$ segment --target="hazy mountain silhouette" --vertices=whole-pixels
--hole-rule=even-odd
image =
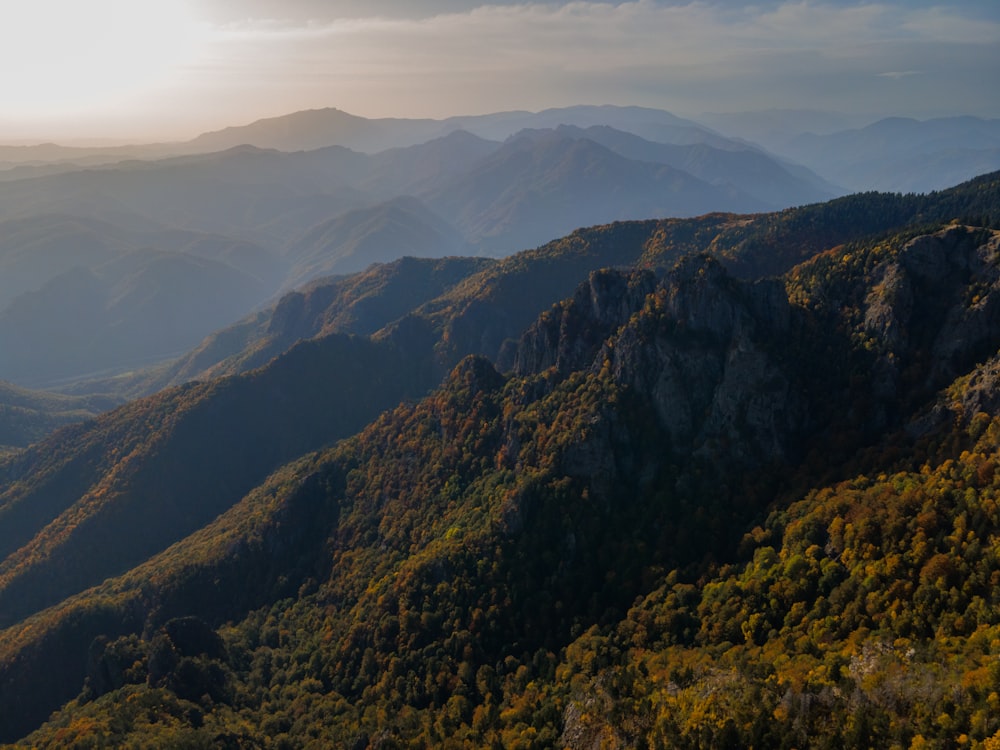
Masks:
[[[351,152],[339,149],[309,158],[243,147],[225,153],[152,162],[129,163],[10,182],[0,183],[0,220],[45,212],[68,214],[107,221],[128,228],[146,230],[172,228],[223,234],[273,246],[297,229],[329,216],[331,212],[360,207],[371,200],[348,186],[350,175],[341,176],[342,156],[350,157]]]
[[[275,304],[207,337],[200,345],[168,367],[137,376],[127,390],[132,393],[147,395],[168,386],[243,373],[266,364],[301,341],[336,333],[371,335],[433,299],[437,298],[465,279],[499,262],[489,258],[461,258],[422,259],[405,257],[389,263],[372,265],[361,273],[320,279],[282,296]]]
[[[333,273],[343,274],[360,271],[372,264],[389,262],[405,256],[438,258],[450,255],[460,255],[468,248],[460,233],[415,198],[401,197],[377,206],[348,212],[314,227],[289,247],[286,256],[291,268],[283,288],[293,288],[313,279]]]
[[[860,127],[870,123],[871,118],[829,111],[794,109],[765,109],[767,110],[724,113],[704,113],[698,116],[699,121],[733,138],[745,139],[769,149],[803,133],[825,135]]]
[[[360,187],[379,195],[392,196],[409,194],[421,195],[460,175],[500,148],[501,143],[482,139],[464,130],[456,130],[446,135],[415,146],[390,149],[371,155],[366,176],[360,180]]]
[[[371,153],[395,147],[414,145],[443,134],[447,130],[442,128],[440,121],[387,118],[370,119],[349,114],[334,108],[295,112],[288,115],[262,119],[247,125],[230,127],[198,136],[185,146],[196,151],[219,151],[243,144],[286,151],[308,151],[336,145]]]
[[[0,222],[0,376],[27,385],[38,386],[103,371],[145,364],[189,348],[209,332],[244,315],[248,309],[268,298],[287,275],[287,260],[248,241],[182,230],[131,230],[91,218],[49,214]]]
[[[216,153],[170,158],[152,162],[128,162],[91,169],[0,183],[0,219],[46,212],[100,219],[134,231],[173,228],[231,236],[282,252],[315,227],[348,212],[406,195],[418,196],[465,235],[465,239],[495,252],[510,252],[548,240],[584,223],[656,215],[689,215],[714,210],[756,210],[806,202],[823,196],[809,180],[797,179],[768,157],[731,144],[726,150],[704,145],[671,148],[622,133],[614,136],[615,146],[635,163],[627,167],[621,157],[579,144],[576,167],[557,153],[560,139],[579,139],[575,130],[534,141],[537,152],[529,169],[519,146],[495,144],[459,130],[415,146],[393,149],[369,156],[336,145],[308,152],[287,153],[243,145]],[[679,171],[668,174],[663,165],[681,164],[703,175],[713,186]],[[590,120],[606,112],[603,108],[584,109]],[[556,196],[567,185],[577,193]],[[610,142],[615,131],[606,130],[603,137]],[[385,252],[369,261],[386,259]]]
[[[633,134],[602,125],[583,129],[561,125],[555,132],[571,137],[591,140],[631,160],[665,164],[686,172],[713,185],[728,185],[776,207],[799,205],[826,200],[843,192],[830,186],[822,187],[822,180],[813,174],[809,180],[794,175],[779,162],[757,149],[748,147],[741,150],[730,147],[720,148],[704,143],[681,145],[649,141]]]
[[[583,128],[605,126],[635,134],[649,141],[679,145],[703,144],[725,150],[745,151],[749,140],[792,162],[785,167],[796,177],[810,179],[798,167],[805,165],[827,182],[813,185],[823,191],[839,185],[849,189],[919,190],[942,189],[958,177],[971,178],[977,169],[996,167],[997,123],[972,117],[938,118],[922,122],[904,118],[890,118],[856,129],[854,120],[835,113],[789,110],[704,115],[702,121],[729,134],[725,136],[703,124],[675,116],[665,111],[638,107],[578,106],[533,112],[506,112],[441,119],[363,118],[334,109],[309,110],[206,133],[189,142],[92,148],[63,147],[54,144],[0,147],[0,167],[6,165],[14,171],[0,172],[0,181],[107,164],[128,159],[158,159],[173,155],[222,151],[246,144],[285,151],[312,150],[337,145],[368,153],[421,144],[461,129],[490,140],[501,141],[522,130],[572,125]],[[954,154],[951,168],[939,177],[935,165],[946,161],[945,152]],[[894,168],[898,167],[908,177],[893,181]],[[920,175],[920,160],[931,157],[924,174]]]
[[[532,112],[516,111],[470,116],[458,116],[441,120],[385,118],[371,119],[355,116],[333,108],[298,112],[283,116],[263,119],[250,124],[204,134],[184,146],[195,151],[217,151],[243,144],[286,151],[311,150],[332,145],[338,145],[369,153],[418,144],[446,135],[455,130],[465,130],[488,140],[503,140],[523,129],[551,128],[563,124],[583,127],[606,125],[665,142],[687,144],[703,142],[721,146],[728,140],[694,121],[683,119],[665,111],[638,107],[594,106],[575,106]]]
[[[554,131],[517,135],[465,174],[425,197],[429,205],[484,247],[495,252],[509,252],[515,248],[533,246],[585,224],[658,216],[690,216],[710,210],[745,211],[761,210],[766,204],[733,188],[718,188],[675,168],[627,159],[592,141],[569,137]]]
[[[76,267],[53,277],[36,290],[21,294],[0,312],[0,377],[22,384],[42,385],[150,363],[189,349],[210,332],[236,319],[267,297],[271,288],[259,280],[224,263],[180,253],[137,250],[91,268]]]
[[[1000,167],[1000,121],[969,117],[950,117],[922,121],[906,118],[887,118],[862,128],[835,132],[824,135],[800,134],[772,147],[777,152],[818,172],[828,179],[852,189],[925,192],[942,189],[956,182]]]
[[[785,164],[754,148],[659,110],[612,107],[576,107],[533,113],[511,112],[447,120],[368,120],[332,110],[293,114],[214,135],[217,145],[249,133],[266,145],[267,137],[284,147],[320,144],[341,131],[369,149],[392,142],[397,146],[371,155],[339,145],[291,153],[244,143],[223,151],[119,163],[0,182],[0,326],[7,346],[0,375],[29,386],[131,367],[190,348],[214,329],[240,318],[286,289],[326,274],[353,272],[406,255],[436,257],[452,254],[505,254],[542,244],[582,226],[653,217],[687,217],[715,211],[752,212],[821,200],[832,188],[803,167]],[[935,169],[938,180],[992,164],[993,122],[957,118],[946,121],[891,121],[860,131],[872,182],[891,152],[896,184],[920,189],[926,169]],[[834,134],[821,143],[827,152],[853,148],[858,135]],[[494,135],[532,124],[500,144],[472,133]],[[173,285],[157,285],[148,274],[161,267]],[[40,147],[25,154],[59,157],[59,148]],[[162,308],[158,315],[137,289],[144,289]],[[963,149],[939,150],[965,133]],[[61,330],[57,321],[68,316],[74,320]],[[144,335],[136,332],[140,322],[151,326]],[[60,347],[37,346],[48,337]],[[676,143],[651,142],[650,134]]]
[[[45,214],[0,222],[0,310],[20,294],[37,289],[50,279],[73,268],[90,268],[116,259],[140,249],[153,249],[184,253],[224,263],[255,277],[265,286],[279,282],[286,272],[286,263],[278,253],[271,252],[253,243],[228,237],[181,230],[162,230],[140,231],[127,229],[96,219],[56,214]]]

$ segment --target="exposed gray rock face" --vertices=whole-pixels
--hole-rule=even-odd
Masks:
[[[554,366],[562,375],[589,367],[608,338],[617,333],[633,314],[642,309],[647,297],[656,287],[656,278],[652,272],[642,271],[626,273],[605,269],[591,273],[587,281],[579,286],[573,297],[544,313],[523,335],[514,358],[514,372],[519,375],[538,372]]]
[[[923,390],[931,393],[995,352],[1000,326],[1000,266],[1000,233],[954,225],[932,234],[917,237],[906,244],[896,257],[875,270],[874,279],[865,299],[864,331],[876,341],[880,355],[874,366],[874,392],[877,397],[886,400],[894,398],[901,388],[900,379],[904,370],[918,359],[925,359]]]
[[[1000,413],[1000,353],[976,369],[970,377],[960,401],[960,405],[964,416],[967,420],[980,413],[993,414]]]
[[[790,304],[784,284],[776,280],[745,282],[733,278],[714,259],[690,256],[658,280],[651,272],[597,271],[569,299],[542,315],[522,337],[514,361],[516,375],[548,373],[536,386],[545,390],[574,371],[605,372],[656,425],[658,436],[653,445],[643,445],[614,407],[597,410],[585,433],[563,457],[563,468],[569,476],[590,477],[595,488],[613,484],[649,463],[630,461],[643,452],[656,451],[667,461],[725,456],[729,466],[749,468],[797,461],[831,421],[870,436],[898,424],[956,377],[998,352],[1000,333],[1000,233],[955,226],[913,239],[848,292],[845,300],[818,317]],[[996,411],[999,364],[974,373],[963,410]],[[832,344],[814,348],[819,352],[841,352],[846,360],[802,364],[811,339]],[[837,414],[828,404],[840,402],[860,404],[846,414]]]
[[[953,227],[932,237],[942,242],[937,255],[946,257],[952,266],[949,270],[956,288],[953,294],[953,304],[948,310],[931,348],[934,365],[933,376],[951,379],[962,373],[975,360],[981,360],[984,354],[993,352],[1000,324],[1000,233],[994,232],[987,237],[981,232],[968,230],[963,227]]]
[[[907,326],[912,316],[914,305],[914,292],[908,276],[900,263],[893,263],[882,268],[879,281],[870,291],[867,297],[864,324],[865,330],[871,335],[881,339],[892,351],[898,351],[907,345]]]
[[[791,375],[769,354],[767,341],[787,333],[791,312],[782,286],[778,282],[737,283],[715,262],[705,258],[692,258],[671,271],[637,320],[625,328],[608,352],[616,380],[647,396],[674,452],[710,458],[723,450],[740,461],[753,465],[787,460],[795,450],[796,437],[805,425],[806,408]]]
[[[522,375],[554,368],[561,375],[586,368],[596,373],[607,367],[616,381],[653,415],[667,441],[656,448],[664,455],[696,455],[709,459],[724,450],[750,466],[783,461],[795,452],[796,438],[804,426],[806,411],[800,389],[768,351],[767,341],[789,332],[791,310],[783,285],[776,281],[746,283],[732,279],[718,263],[706,257],[691,257],[658,281],[651,272],[624,273],[608,270],[593,273],[570,300],[545,313],[522,337],[515,359],[515,373]],[[570,476],[586,470],[611,482],[625,467],[608,465],[609,455],[630,455],[635,451],[607,450],[612,443],[619,448],[635,439],[621,429],[612,410],[595,416],[589,438],[565,458]]]
[[[976,367],[969,376],[957,382],[958,389],[950,388],[904,427],[908,435],[915,438],[924,436],[948,424],[959,423],[969,426],[979,414],[995,415],[1000,413],[1000,352],[982,364]]]

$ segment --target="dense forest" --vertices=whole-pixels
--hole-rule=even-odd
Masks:
[[[338,327],[334,309],[358,298],[341,281],[336,294],[316,286],[295,301],[294,316],[260,318],[214,361],[234,363],[225,377],[172,388],[60,432],[0,465],[0,612],[0,740],[32,747],[373,747],[614,748],[801,747],[1000,748],[1000,173],[923,197],[865,194],[774,214],[615,224],[586,230],[510,259],[455,268],[380,329],[353,333]],[[245,370],[246,350],[278,355],[261,368]],[[380,283],[368,283],[367,313],[378,321]],[[302,341],[282,336],[282,321],[300,326]]]

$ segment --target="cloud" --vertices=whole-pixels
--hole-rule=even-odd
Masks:
[[[243,91],[251,80],[274,104],[284,107],[333,105],[365,114],[443,115],[512,107],[538,107],[582,101],[647,104],[685,110],[785,106],[815,106],[853,111],[872,106],[920,107],[920,101],[885,101],[871,80],[924,78],[928,87],[942,85],[959,62],[949,63],[950,52],[961,39],[966,64],[971,54],[982,72],[979,84],[927,89],[923,95],[943,106],[963,107],[961,97],[978,98],[980,108],[1000,74],[1000,21],[963,15],[956,7],[915,7],[898,3],[839,4],[803,1],[737,5],[697,0],[681,4],[638,0],[630,2],[583,2],[484,5],[414,17],[374,16],[310,22],[255,18],[214,28],[211,55],[197,70],[202,85],[228,80]],[[929,57],[938,67],[918,77]]]
[[[590,0],[502,0],[489,4],[456,0],[203,0],[197,55],[167,83],[143,91],[115,114],[124,118],[128,106],[136,117],[187,129],[187,134],[308,108],[334,106],[366,116],[442,116],[512,109],[536,109],[580,103],[635,104],[666,108],[682,114],[778,108],[839,110],[844,113],[929,115],[959,113],[1000,116],[995,81],[1000,80],[1000,16],[990,2],[935,4],[938,0],[757,0],[752,4],[713,0],[629,0],[621,3]],[[135,29],[136,40],[155,31]]]
[[[913,70],[909,70],[905,71],[888,71],[875,74],[879,77],[894,79],[899,79],[911,76],[920,75],[923,71]]]
[[[900,27],[917,36],[932,38],[941,42],[976,44],[996,44],[998,40],[997,32],[998,24],[995,7],[993,18],[984,18],[977,14],[964,15],[956,11],[960,6],[956,3],[952,5],[944,4],[926,9],[918,13],[907,14]]]

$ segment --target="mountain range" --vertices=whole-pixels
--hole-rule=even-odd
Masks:
[[[690,253],[710,246],[733,275],[744,277],[780,274],[827,247],[870,235],[899,229],[913,223],[940,221],[963,205],[980,205],[967,191],[955,190],[931,197],[880,195],[851,196],[777,213],[750,216],[718,213],[689,220],[675,219],[617,222],[612,233],[606,226],[582,229],[544,246],[501,259],[471,258],[420,259],[411,257],[369,267],[364,273],[318,279],[233,324],[212,334],[191,352],[164,366],[81,386],[101,392],[110,388],[133,397],[150,394],[168,386],[244,372],[259,367],[300,340],[332,333],[391,336],[397,321],[407,318],[432,334],[442,377],[465,353],[483,354],[505,366],[510,364],[510,345],[523,329],[553,301],[567,295],[595,269],[616,265],[666,266]]]
[[[119,404],[119,399],[92,396],[76,397],[55,393],[26,390],[0,381],[0,455],[14,454],[54,432],[60,427],[93,418]]]
[[[431,120],[366,119],[335,110],[307,111],[202,135],[190,142],[87,149],[0,146],[0,685],[0,742],[32,747],[999,747],[1000,486],[1000,182],[997,121],[967,118],[854,122],[812,111],[717,115],[701,123],[649,108],[590,106]]]
[[[539,112],[513,111],[474,116],[460,116],[437,120],[418,120],[393,118],[369,119],[352,115],[336,109],[309,110],[285,116],[260,120],[245,126],[233,127],[199,136],[185,148],[215,151],[246,143],[286,151],[310,150],[333,144],[341,145],[359,151],[373,153],[394,147],[415,145],[447,135],[455,131],[465,131],[489,140],[503,140],[525,129],[550,129],[563,125],[582,127],[607,126],[629,132],[654,141],[682,144],[704,143],[723,148],[743,148],[694,121],[678,117],[666,111],[640,107],[576,106],[543,110]]]
[[[0,289],[0,376],[24,387],[69,386],[158,364],[196,345],[205,335],[236,320],[284,292],[325,275],[351,273],[404,256],[503,255],[533,247],[585,225],[656,216],[691,216],[712,211],[758,211],[827,199],[837,188],[740,144],[707,134],[691,146],[656,143],[606,125],[521,131],[499,143],[454,128],[433,139],[368,154],[328,142],[342,132],[368,132],[364,120],[333,112],[266,123],[235,133],[312,132],[321,149],[287,152],[243,144],[222,151],[80,166],[48,164],[0,182],[0,266],[6,270]],[[487,132],[501,121],[507,125],[556,122],[563,116],[587,123],[603,118],[685,141],[690,124],[661,112],[611,108],[582,109],[469,120]],[[412,121],[392,121],[385,132],[404,133],[426,136]]]
[[[922,121],[901,117],[883,118],[864,126],[844,129],[792,130],[779,117],[764,125],[753,115],[744,129],[743,118],[735,117],[716,120],[729,133],[741,132],[773,153],[808,167],[832,182],[853,190],[880,190],[898,192],[925,192],[942,189],[973,176],[1000,168],[1000,120],[965,116],[937,118]],[[812,127],[821,124],[814,118],[810,118]]]
[[[147,389],[198,377],[60,431],[0,464],[0,740],[34,746],[496,746],[858,746],[1000,739],[995,711],[998,620],[997,382],[1000,327],[1000,172],[930,195],[861,194],[773,213],[627,221],[592,227],[504,258],[405,259],[307,285],[208,340]],[[534,135],[516,146],[531,155]]]
[[[606,126],[655,142],[679,145],[705,145],[725,150],[753,150],[783,159],[783,165],[794,173],[806,164],[836,188],[834,192],[876,189],[899,192],[936,190],[996,167],[997,121],[967,116],[943,117],[920,121],[910,118],[847,117],[840,113],[803,110],[776,110],[702,114],[695,120],[682,118],[665,111],[638,107],[578,106],[532,112],[506,112],[441,119],[363,118],[333,108],[292,113],[204,134],[186,142],[91,148],[44,144],[33,146],[0,146],[0,181],[138,159],[149,160],[173,156],[221,151],[247,144],[283,151],[309,151],[335,145],[370,153],[417,145],[463,130],[486,140],[502,141],[522,130]],[[807,171],[796,176],[816,178]]]
[[[206,335],[274,302],[281,294],[328,274],[348,274],[401,257],[500,256],[541,245],[578,227],[622,220],[692,216],[717,211],[747,213],[821,202],[850,188],[925,192],[998,167],[996,122],[969,117],[920,122],[898,118],[847,131],[835,117],[822,129],[823,113],[782,113],[770,118],[716,117],[713,122],[738,136],[741,125],[765,147],[658,110],[624,107],[573,107],[532,113],[512,112],[437,120],[370,120],[332,109],[298,113],[212,133],[186,143],[65,150],[58,146],[4,147],[0,157],[13,166],[0,176],[0,378],[31,388],[58,387],[84,393],[117,386],[113,377],[164,363],[197,345]],[[822,136],[794,131],[808,125],[821,129]]]

